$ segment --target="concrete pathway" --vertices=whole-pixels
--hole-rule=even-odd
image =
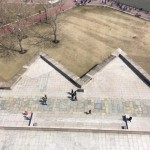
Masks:
[[[122,127],[125,127],[124,131],[125,130],[130,131],[143,131],[150,132],[150,118],[146,117],[143,118],[139,117],[133,117],[132,121],[130,123],[128,120],[128,130],[126,129],[126,123],[122,120],[122,116],[114,116],[110,114],[109,116],[99,116],[92,113],[92,114],[85,115],[87,114],[76,115],[56,114],[47,113],[35,112],[32,120],[31,126],[35,123],[37,123],[37,127],[52,128],[56,128],[56,130],[60,128],[60,129],[67,128],[68,130],[71,129],[80,129],[84,131],[86,129],[93,130],[91,129],[100,130],[107,130],[109,133],[109,130],[113,131],[114,130],[117,132],[123,130]],[[144,125],[143,127],[143,123],[144,121]]]
[[[108,64],[94,76],[92,80],[83,87],[84,90],[85,88],[84,97],[89,98],[102,98],[100,99],[106,98],[110,98],[115,99],[119,98],[128,99],[150,99],[150,89],[125,63],[118,57],[117,57]]]
[[[38,57],[32,65],[28,67],[29,66],[24,66],[29,68],[28,69],[24,74],[23,74],[18,82],[14,85],[12,90],[0,90],[0,95],[3,97],[27,97],[33,97],[37,96],[41,97],[45,95],[43,94],[47,94],[50,97],[62,97],[66,98],[68,96],[67,92],[71,92],[71,89],[76,89],[76,87],[71,83],[63,76],[52,67],[39,57]]]
[[[64,99],[48,98],[47,105],[42,105],[40,101],[42,101],[40,99],[36,98],[11,98],[7,99],[1,98],[0,101],[0,110],[5,111],[17,111],[21,112],[28,111],[34,111],[32,112],[38,111],[42,113],[47,113],[49,112],[55,114],[55,113],[68,115],[69,114],[78,114],[79,116],[83,114],[91,109],[94,116],[110,116],[108,115],[114,116],[118,115],[121,116],[124,114],[128,114],[133,116],[142,117],[149,117],[150,115],[150,104],[149,100],[137,100],[137,101],[118,99],[109,99],[97,100],[81,99],[77,101],[72,101],[68,99]]]
[[[75,90],[78,88],[65,78],[59,73],[40,58],[38,58],[30,67],[24,66],[28,68],[11,90],[0,90],[0,149],[23,150],[29,149],[34,150],[43,149],[45,150],[50,148],[54,150],[56,149],[71,150],[75,149],[80,150],[86,149],[97,150],[101,149],[105,150],[116,149],[121,150],[125,149],[134,150],[148,150],[150,146],[150,137],[149,135],[109,133],[73,132],[70,131],[66,132],[49,131],[45,132],[43,131],[13,130],[13,128],[6,129],[5,127],[27,127],[29,122],[24,116],[22,112],[27,111],[33,112],[33,116],[31,124],[37,123],[37,127],[48,128],[65,128],[111,130],[123,130],[120,128],[126,124],[122,120],[121,115],[128,114],[134,117],[131,123],[129,121],[129,131],[150,131],[150,118],[149,120],[150,112],[150,88],[146,85],[118,58],[115,59],[94,76],[92,80],[84,86],[84,93],[77,93],[78,101],[71,101],[69,92],[73,89]],[[44,94],[48,95],[47,105],[43,105],[41,99]],[[92,114],[88,115],[84,114],[90,110],[92,110]]]
[[[92,80],[83,86],[84,92],[77,93],[77,98],[80,99],[100,100],[101,99],[124,99],[133,100],[150,99],[150,89],[132,70],[118,57],[114,59],[95,75]],[[39,56],[31,66],[24,66],[28,69],[15,84],[12,88],[12,90],[0,90],[1,97],[8,97],[21,98],[25,97],[29,98],[34,97],[42,97],[46,93],[48,97],[55,98],[60,98],[65,99],[71,97],[70,93],[72,88],[74,91],[78,88],[51,66],[42,59]]]
[[[49,149],[56,150],[107,150],[149,150],[150,144],[150,136],[148,135],[129,134],[107,133],[98,133],[76,132],[69,132],[51,131],[47,132],[43,131],[32,131],[12,130],[0,130],[0,149],[11,150],[17,150],[15,149],[24,150],[42,150],[40,149],[47,150],[51,150]]]
[[[117,132],[122,133],[126,133],[125,130],[128,133],[132,132],[140,134],[146,133],[150,133],[150,125],[149,127],[150,122],[150,118],[146,117],[143,118],[139,117],[133,117],[132,121],[130,123],[128,120],[127,124],[123,121],[122,116],[117,115],[115,116],[111,114],[106,116],[96,115],[93,112],[90,114],[83,113],[79,115],[78,113],[74,114],[69,114],[57,112],[33,112],[32,118],[30,122],[31,115],[31,111],[26,117],[23,112],[7,111],[0,111],[0,129],[4,127],[6,130],[9,126],[10,128],[8,129],[18,129],[27,130],[29,126],[29,122],[30,124],[30,130],[41,130],[52,131],[50,130],[59,131],[57,130],[65,131],[67,130],[71,132],[72,131],[76,131],[76,132],[80,131],[85,132],[93,132],[91,131],[100,132],[107,131],[108,133],[111,132],[115,133]],[[144,121],[144,125],[143,127],[143,123]],[[127,130],[127,126],[128,124],[128,128]]]
[[[18,112],[12,111],[11,112],[7,111],[0,111],[0,126],[3,126],[16,127],[28,126],[29,122],[29,120],[27,120],[24,116],[22,112]]]

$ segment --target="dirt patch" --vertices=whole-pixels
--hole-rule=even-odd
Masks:
[[[13,59],[5,63],[3,59],[0,60],[0,66],[1,70],[0,72],[0,76],[7,80],[17,73],[22,66],[31,59],[36,52],[42,51],[46,53],[51,57],[58,61],[71,71],[75,73],[76,75],[81,76],[96,64],[99,63],[109,56],[110,54],[118,48],[120,48],[126,52],[130,56],[139,64],[150,74],[150,60],[150,42],[150,23],[141,19],[124,14],[107,8],[101,7],[80,7],[68,11],[62,14],[61,19],[63,21],[61,24],[61,33],[59,37],[60,43],[54,47],[49,45],[49,41],[43,44],[35,45],[31,44],[37,39],[30,34],[28,38],[24,41],[23,46],[29,51],[23,55],[18,55]],[[47,25],[37,25],[31,28],[37,28],[38,31],[43,33],[49,30]]]
[[[3,82],[5,82],[4,78],[0,77],[0,81]]]

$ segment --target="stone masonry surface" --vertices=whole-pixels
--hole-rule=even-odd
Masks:
[[[78,88],[74,85],[58,72],[39,57],[30,65],[24,66],[27,70],[13,86],[12,90],[0,90],[0,149],[4,150],[17,150],[15,149],[24,150],[50,150],[48,149],[57,150],[81,150],[85,149],[92,150],[128,150],[150,150],[150,134],[142,135],[142,131],[150,131],[150,88],[118,57],[117,57],[109,63],[97,73],[91,76],[90,81],[82,87],[84,92],[77,93],[78,101],[71,101],[70,94],[71,89],[76,90]],[[129,132],[124,134],[118,133],[104,133],[82,132],[72,132],[68,130],[68,132],[58,131],[38,131],[28,130],[8,130],[2,127],[28,127],[29,120],[25,117],[23,113],[26,110],[33,113],[33,117],[31,123],[31,127],[36,122],[38,127],[45,127],[50,128],[54,127],[59,128],[67,127],[76,128],[108,130],[108,129],[117,131],[121,129],[121,126],[125,124],[122,120],[122,114],[128,114],[133,116],[133,121],[127,125],[129,125]],[[41,98],[45,94],[48,96],[47,105],[42,105]],[[130,131],[140,131],[141,134],[129,134]],[[85,114],[91,109],[93,114],[89,115]]]
[[[90,109],[91,109],[93,114],[98,115],[105,115],[107,116],[112,115],[116,115],[129,114],[135,117],[135,116],[139,117],[141,116],[150,117],[150,104],[149,100],[135,100],[113,99],[94,99],[96,100],[81,99],[77,101],[71,101],[70,99],[66,99],[48,98],[47,105],[42,105],[40,101],[40,100],[39,96],[38,98],[10,98],[4,99],[6,98],[0,98],[0,110],[3,111],[17,112],[18,111],[22,112],[26,110],[29,111],[39,111],[44,113],[49,112],[53,113],[74,114],[82,114]]]
[[[129,129],[128,131],[137,131],[141,133],[146,131],[150,131],[150,89],[126,64],[118,57],[115,58],[105,66],[98,72],[92,76],[92,80],[83,85],[84,92],[77,92],[77,101],[72,101],[70,93],[71,89],[75,90],[79,89],[67,79],[38,56],[32,64],[24,66],[27,70],[13,86],[11,90],[0,90],[0,149],[12,150],[16,149],[23,150],[29,149],[34,150],[43,149],[45,150],[50,148],[53,150],[57,149],[70,150],[96,149],[111,150],[109,149],[122,150],[126,149],[133,150],[148,150],[150,146],[149,144],[150,136],[137,134],[105,133],[79,132],[72,132],[68,130],[68,132],[59,131],[37,131],[29,130],[31,131],[19,130],[1,130],[5,127],[28,127],[29,120],[24,116],[23,112],[26,111],[33,112],[33,117],[31,123],[31,127],[35,123],[37,123],[37,127],[53,128],[66,128],[108,130],[122,130],[121,127],[125,125],[122,119],[122,115],[127,114],[133,116],[133,121],[128,123]],[[47,105],[43,105],[41,98],[45,93],[48,97],[47,101]],[[91,115],[85,115],[89,110],[93,111]]]
[[[117,99],[131,99],[135,100],[140,99],[150,99],[150,89],[132,70],[118,57],[114,59],[97,73],[93,76],[92,80],[82,87],[85,91],[82,93],[78,93],[78,99],[102,99],[106,98]],[[1,97],[13,97],[17,98],[17,97],[21,98],[25,97],[32,98],[30,97],[42,96],[46,93],[48,97],[62,98],[65,99],[69,97],[68,93],[72,89],[76,90],[78,88],[68,80],[62,75],[58,72],[52,67],[39,57],[30,66],[26,66],[28,69],[21,77],[13,87],[12,90],[0,90]]]
[[[47,150],[149,150],[150,146],[150,135],[139,135],[131,134],[99,133],[95,133],[73,132],[64,132],[50,131],[46,132],[42,131],[31,131],[13,130],[15,131],[9,130],[0,130],[0,149],[4,150],[42,150],[40,149]]]
[[[95,75],[93,79],[87,84],[83,87],[85,89],[85,93],[86,97],[91,98],[95,97],[102,98],[116,98],[135,99],[150,99],[150,88],[133,72],[120,58],[116,57],[115,59],[111,61],[111,62]]]

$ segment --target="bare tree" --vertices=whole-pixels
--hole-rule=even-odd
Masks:
[[[59,43],[58,36],[59,34],[61,21],[60,20],[60,14],[62,13],[63,9],[62,10],[64,3],[61,1],[58,2],[54,4],[52,3],[50,4],[49,2],[49,11],[48,9],[44,9],[46,10],[45,14],[46,14],[45,18],[46,16],[46,23],[48,27],[48,30],[44,33],[40,34],[39,32],[35,32],[36,36],[40,39],[42,40],[40,41],[46,41],[50,40],[49,41],[54,43],[55,44]],[[45,7],[45,5],[48,6],[45,4],[43,4],[43,7]]]
[[[14,31],[12,33],[13,35],[16,39],[19,46],[19,53],[23,54],[24,53],[28,50],[25,50],[22,45],[22,43],[23,39],[27,38],[27,35],[25,33],[25,29],[23,28],[17,28],[15,29],[14,27]]]
[[[7,3],[7,0],[0,0],[0,25],[5,25],[5,24],[13,22],[17,20],[17,19],[21,19],[26,18],[34,12],[34,8],[33,10],[34,7],[32,7],[25,3]]]
[[[0,37],[0,50],[1,56],[8,57],[6,56],[11,56],[13,53],[13,55],[17,52],[21,53],[22,54],[26,52],[27,50],[24,49],[22,45],[22,43],[23,39],[27,38],[27,35],[25,33],[25,29],[23,28],[14,27],[16,26],[12,24],[9,29],[10,31],[10,33],[2,37]]]
[[[13,21],[12,19],[13,19],[12,15],[9,14],[13,14],[12,13],[14,9],[12,6],[13,5],[8,4],[5,0],[0,0],[0,26],[4,25]]]
[[[55,42],[55,44],[59,43],[58,36],[58,34],[60,23],[59,17],[63,10],[62,9],[63,5],[62,0],[54,9],[53,7],[54,13],[52,13],[49,17],[49,22],[48,22],[50,26],[50,27],[52,30],[53,40],[52,40],[54,44]]]
[[[9,37],[7,34],[5,37],[5,40],[3,40],[4,38],[0,38],[0,52],[2,55],[3,56],[7,56],[13,53],[18,51],[18,52],[22,54],[26,52],[26,51],[27,50],[23,49],[22,44],[23,39],[24,39],[28,36],[25,34],[27,19],[29,15],[30,17],[31,12],[27,5],[22,3],[19,3],[15,5],[15,9],[12,9],[11,12],[8,10],[7,15],[5,12],[5,16],[3,13],[1,20],[1,24],[5,25],[3,24],[10,22],[11,22],[15,20],[16,22],[11,23],[7,28],[7,29],[9,32]],[[7,7],[4,9],[10,9],[10,5],[5,2],[2,1],[4,0],[1,0],[2,5],[4,5]],[[2,11],[1,5],[0,7],[0,11]],[[20,48],[19,49],[19,50],[16,49]],[[10,38],[11,36],[11,40]],[[5,31],[5,28],[4,29]]]
[[[48,11],[50,8],[50,6],[48,0],[41,0],[40,3],[41,6],[44,11],[45,17],[45,22],[48,23]],[[41,10],[38,12],[41,13]]]
[[[16,48],[15,44],[15,40],[12,35],[11,33],[8,37],[8,35],[6,36],[0,37],[0,57],[4,57],[9,58],[11,56],[16,54],[16,50],[15,46]]]

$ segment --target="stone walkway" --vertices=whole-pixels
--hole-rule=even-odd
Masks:
[[[73,129],[74,131],[91,132],[93,131],[98,132],[106,131],[108,132],[110,131],[124,133],[126,130],[129,134],[129,131],[135,131],[135,133],[139,133],[148,132],[150,133],[150,125],[149,127],[150,122],[150,118],[148,117],[140,118],[142,117],[133,117],[132,121],[128,123],[128,130],[126,129],[126,124],[123,120],[121,115],[116,115],[111,114],[107,116],[106,115],[102,115],[96,114],[92,112],[92,114],[80,113],[81,114],[77,113],[72,114],[61,112],[55,111],[57,112],[34,111],[33,114],[31,123],[29,119],[31,115],[31,112],[28,113],[30,114],[26,117],[23,112],[19,111],[0,111],[0,128],[4,128],[6,129],[9,127],[13,127],[13,129],[20,129],[24,130],[29,129],[26,127],[29,127],[29,121],[30,123],[30,130],[43,130],[43,129],[47,131],[55,130],[56,131],[60,130],[62,131],[66,131],[66,129],[71,132]],[[123,131],[122,127],[125,127]],[[144,125],[143,127],[143,123],[144,121]],[[35,126],[36,123],[36,128]]]
[[[4,126],[5,128],[5,126],[14,127],[27,127],[29,123],[29,120],[25,119],[25,118],[22,112],[18,111],[17,112],[13,111],[14,112],[10,111],[12,112],[6,111],[0,111],[0,126]]]
[[[118,57],[114,59],[97,73],[93,77],[93,79],[82,87],[84,91],[77,94],[78,99],[89,99],[93,100],[108,99],[119,99],[136,100],[134,101],[145,99],[150,100],[150,89],[132,70]],[[12,90],[0,90],[0,95],[7,98],[11,97],[18,98],[31,98],[44,96],[46,93],[48,97],[66,99],[71,96],[67,93],[71,92],[71,89],[75,90],[79,89],[51,66],[42,59],[39,56],[31,66],[24,66],[28,69],[15,84],[12,88]]]
[[[149,99],[150,101],[150,89],[134,72],[118,57],[117,57],[114,59],[97,73],[91,81],[83,87],[85,90],[85,97],[90,98],[109,98],[116,99],[120,98],[127,99]]]
[[[0,130],[0,149],[4,150],[42,150],[40,149],[47,150],[149,150],[150,146],[150,135],[137,135],[133,134],[103,133],[97,133],[75,132],[63,132],[57,131],[59,132],[53,131],[46,132],[44,131],[33,131],[11,130]]]
[[[130,114],[130,115],[139,117],[141,116],[145,117],[149,117],[150,115],[150,104],[149,100],[139,100],[135,101],[131,100],[115,99],[116,100],[111,99],[95,100],[81,99],[77,101],[71,101],[70,99],[66,99],[48,98],[47,105],[42,105],[40,101],[40,98],[11,98],[7,99],[1,98],[0,101],[0,110],[15,111],[22,111],[22,112],[26,110],[29,111],[37,111],[44,112],[57,113],[62,114],[60,113],[67,114],[76,114],[80,115],[89,110],[90,109],[92,110],[92,114],[94,115],[98,115],[103,116],[103,115],[107,116],[112,115],[110,116],[114,116],[118,115],[121,116],[124,114]]]
[[[33,150],[44,149],[44,150],[48,149],[57,150],[61,149],[66,150],[81,150],[86,149],[97,150],[101,149],[106,150],[122,150],[126,149],[133,150],[148,150],[150,146],[150,137],[149,135],[108,133],[72,132],[42,131],[6,130],[8,129],[2,130],[3,127],[27,127],[29,122],[24,116],[22,112],[26,111],[33,112],[33,116],[31,124],[37,123],[37,127],[58,128],[76,128],[109,130],[120,130],[125,124],[122,120],[121,115],[128,114],[134,117],[131,123],[129,122],[129,131],[150,131],[150,88],[142,81],[137,76],[129,67],[124,64],[120,58],[116,58],[98,72],[90,82],[83,86],[84,92],[77,93],[78,102],[70,100],[70,93],[71,89],[75,90],[78,88],[39,57],[38,57],[31,66],[24,66],[28,69],[13,86],[12,90],[0,90],[0,149],[23,150],[29,149]],[[48,96],[47,105],[42,105],[41,98],[45,94]],[[92,110],[92,114],[88,115],[84,114],[90,110]]]
[[[78,115],[73,115],[67,114],[69,115],[63,114],[55,114],[47,113],[35,112],[32,120],[31,126],[35,123],[37,123],[37,127],[51,128],[62,129],[64,128],[69,130],[75,129],[79,129],[86,132],[86,129],[93,130],[99,130],[100,132],[103,130],[107,130],[109,133],[109,130],[119,132],[119,131],[123,131],[122,128],[123,127],[127,128],[125,123],[122,119],[122,116],[115,116],[110,114],[109,116],[101,116],[93,114],[93,113],[88,115],[84,114]],[[146,117],[143,118],[139,117],[133,117],[133,120],[130,122],[128,122],[128,130],[126,131],[137,131],[141,132],[142,135],[143,131],[150,132],[150,118]],[[143,127],[143,123],[144,121],[144,125]]]
[[[71,91],[71,89],[75,89],[76,87],[71,83],[63,76],[52,67],[39,57],[31,64],[33,65],[29,66],[24,66],[29,69],[23,74],[18,82],[14,85],[12,90],[0,90],[0,95],[4,97],[28,97],[43,96],[43,94],[46,94],[51,97],[65,97],[66,99],[67,93]]]

